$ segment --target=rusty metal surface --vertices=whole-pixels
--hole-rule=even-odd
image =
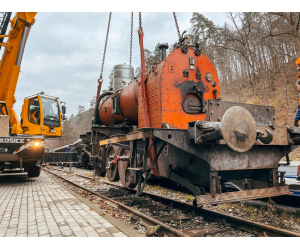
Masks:
[[[160,64],[156,65],[149,70],[147,74],[145,79],[146,85],[145,84],[149,113],[150,123],[151,127],[160,128],[161,128],[162,124],[162,98],[161,83],[162,71],[163,63],[158,63]],[[141,95],[139,95],[139,127],[145,127],[143,104],[141,100]]]
[[[244,200],[257,199],[261,198],[277,196],[291,194],[291,193],[288,186],[282,186],[278,187],[268,188],[241,191],[218,194],[210,195],[212,194],[206,195],[196,196],[196,205],[209,204],[215,204],[222,203],[239,201]]]
[[[224,114],[221,127],[222,135],[228,146],[234,150],[238,152],[245,152],[249,150],[254,144],[256,140],[256,125],[252,115],[251,115],[249,111],[242,107],[235,106],[228,109]]]
[[[266,133],[265,130],[268,129],[272,132],[273,137],[272,141],[268,144],[267,145],[277,145],[279,146],[286,145],[290,145],[289,140],[289,135],[288,128],[286,127],[275,126],[272,130],[269,126],[257,126],[258,127],[256,128],[262,132]],[[256,145],[266,145],[260,141],[258,139],[255,144]]]
[[[120,108],[124,117],[125,118],[132,124],[137,124],[138,120],[138,100],[136,91],[137,87],[137,81],[135,81],[123,89],[120,96]]]
[[[106,166],[107,178],[110,180],[108,181],[116,182],[114,181],[119,181],[118,164],[113,161],[113,159],[117,154],[118,152],[118,148],[112,145],[109,145],[107,149],[106,156],[107,160],[106,162]]]
[[[177,49],[170,52],[163,64],[161,79],[161,93],[162,104],[161,108],[162,112],[162,123],[169,124],[170,128],[179,129],[187,129],[188,123],[197,120],[204,120],[206,113],[200,111],[194,114],[184,112],[184,110],[182,105],[185,97],[190,94],[196,94],[202,93],[202,100],[199,96],[200,103],[202,101],[205,109],[207,108],[206,100],[215,98],[214,90],[218,91],[217,97],[219,98],[219,79],[216,70],[210,60],[203,54],[199,55],[200,56],[195,55],[195,50],[191,48],[187,48],[187,54],[182,53],[181,49]],[[206,79],[205,75],[209,73],[212,75],[214,84]],[[194,59],[194,65],[190,65],[190,58]],[[202,104],[198,107],[201,108]]]
[[[191,229],[184,231],[191,237],[204,237],[208,235],[212,235],[223,232],[229,231],[232,229],[229,227],[221,228],[217,228],[213,226],[209,226],[205,228]]]
[[[266,133],[266,129],[270,130],[272,133],[273,138],[271,142],[268,144],[266,144],[260,141],[261,140],[256,140],[255,144],[253,145],[266,146],[273,145],[282,146],[286,146],[290,145],[289,139],[289,135],[288,128],[286,127],[275,126],[272,130],[269,126],[263,126],[259,125],[255,127],[257,128],[256,129],[262,132],[264,132],[264,136],[263,134],[264,137]],[[221,145],[225,145],[227,143],[223,140],[220,140],[219,144]]]
[[[234,106],[239,106],[244,108],[248,110],[254,118],[256,125],[261,125],[270,126],[269,122],[271,122],[275,127],[275,108],[271,106],[266,106],[250,104],[242,103],[230,102],[218,100],[208,100],[208,112],[205,118],[205,121],[217,122],[222,120],[224,113],[230,108]]]
[[[128,159],[123,161],[119,161],[118,164],[118,168],[120,179],[121,182],[124,187],[129,188],[135,188],[137,184],[136,180],[137,178],[137,176],[135,176],[134,180],[132,180],[131,175],[133,174],[137,175],[137,173],[133,171],[131,174],[131,172],[128,168],[130,167],[130,163]],[[123,148],[121,148],[120,152],[120,156],[127,156],[129,160],[129,158],[130,158],[130,151]]]
[[[201,159],[209,163],[211,171],[245,170],[256,169],[277,168],[279,160],[294,149],[294,147],[289,145],[279,147],[275,145],[259,146],[254,145],[247,153],[242,153],[234,151],[226,145],[214,144],[194,145],[190,143],[187,130],[163,129],[153,129],[153,136],[157,137],[192,155]]]
[[[123,122],[124,122],[125,117],[121,114],[112,114],[113,106],[113,102],[111,97],[109,97],[101,103],[100,102],[99,109],[99,113],[101,120],[102,121],[104,125],[108,126],[112,124],[112,123],[119,124]]]
[[[126,134],[132,133],[133,131],[133,127],[131,126],[124,127],[126,126],[120,127],[110,127],[94,125],[91,129],[92,129],[93,133],[93,141],[97,141],[103,139],[103,137],[111,137],[115,135]],[[90,137],[91,135],[91,133],[87,133],[88,136],[89,134],[89,141],[91,141]]]
[[[111,138],[104,140],[99,141],[99,144],[100,146],[110,144],[123,142],[135,140],[139,140],[145,138],[152,137],[152,130],[150,129],[140,129],[130,134],[124,135],[119,136]]]

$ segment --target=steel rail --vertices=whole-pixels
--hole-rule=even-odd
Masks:
[[[90,190],[64,178],[48,170],[44,169],[43,170],[56,176],[65,181],[90,193],[94,195],[102,198],[102,199],[107,201],[110,205],[112,204],[118,206],[118,208],[121,208],[132,214],[136,215],[144,220],[150,224],[158,225],[162,228],[168,232],[181,237],[188,237],[190,236],[186,234],[181,231],[169,226],[162,222],[154,218],[142,213],[139,211],[123,204],[110,198],[103,195]]]
[[[290,231],[259,223],[244,219],[239,218],[234,216],[227,215],[225,214],[200,207],[193,206],[193,204],[179,201],[157,195],[144,191],[142,195],[147,196],[155,200],[165,203],[173,204],[177,207],[183,208],[187,208],[196,212],[200,215],[206,218],[211,220],[220,222],[225,221],[233,227],[246,231],[255,231],[261,234],[265,233],[269,236],[278,237],[300,237],[300,234]],[[127,190],[132,192],[136,192],[136,190],[130,189],[114,183],[103,181],[103,183],[113,186],[116,186]],[[88,179],[93,180],[93,178],[74,173],[76,175]],[[57,170],[64,172],[68,173],[68,172],[61,170]],[[159,225],[164,224],[159,221]],[[65,179],[59,176],[60,178]],[[121,204],[125,206],[124,204],[120,203]]]

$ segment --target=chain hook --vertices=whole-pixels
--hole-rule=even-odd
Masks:
[[[142,17],[141,12],[137,12],[139,13],[139,26],[138,33],[143,33],[142,24]]]
[[[109,17],[107,30],[105,43],[103,57],[102,62],[101,71],[99,79],[102,79],[103,72],[105,60],[107,45],[109,32],[111,19],[112,12],[110,12]],[[99,83],[99,80],[98,81]]]
[[[132,47],[133,33],[133,11],[131,14],[131,26],[130,41],[130,57],[129,64],[131,67],[132,61]]]
[[[174,22],[175,20],[175,24],[177,31],[179,41],[181,38],[181,37],[178,24],[176,14],[177,13],[173,12]]]

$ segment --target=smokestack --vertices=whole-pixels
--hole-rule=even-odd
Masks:
[[[165,60],[166,56],[166,49],[168,49],[169,48],[168,43],[163,43],[159,45],[159,49],[161,49],[161,59],[162,61]]]

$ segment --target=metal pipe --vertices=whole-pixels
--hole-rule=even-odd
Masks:
[[[22,65],[21,64],[22,59],[26,43],[29,31],[30,23],[26,22],[23,32],[19,48],[18,54],[17,56],[15,65],[18,66]]]
[[[168,49],[169,48],[168,43],[164,43],[159,45],[159,49],[161,49],[161,61],[165,60],[166,56],[166,49]]]

